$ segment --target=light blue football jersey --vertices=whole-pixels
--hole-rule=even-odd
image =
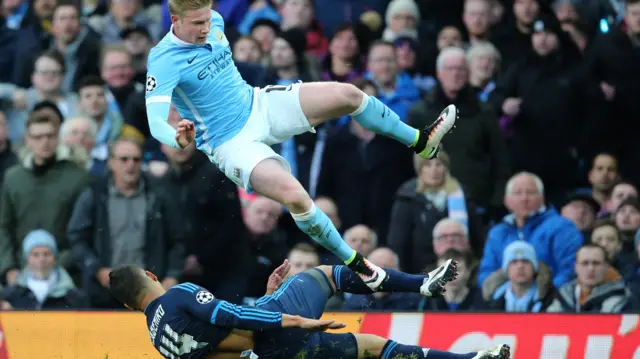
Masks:
[[[200,45],[189,44],[177,38],[171,30],[150,52],[148,59],[146,91],[146,102],[150,125],[162,128],[151,131],[154,137],[167,144],[175,144],[174,133],[157,136],[160,130],[169,132],[171,127],[161,126],[151,120],[163,115],[166,122],[167,115],[153,112],[158,108],[155,112],[168,112],[168,107],[156,106],[151,105],[158,103],[172,103],[183,119],[191,120],[195,123],[197,148],[210,155],[213,149],[230,139],[240,131],[248,119],[253,105],[253,88],[244,81],[234,63],[229,42],[224,34],[224,22],[220,14],[211,10],[211,28],[206,44]]]

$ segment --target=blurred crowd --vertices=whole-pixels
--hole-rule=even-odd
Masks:
[[[275,150],[289,161],[293,172],[354,249],[379,266],[420,274],[451,258],[459,262],[460,274],[440,299],[400,293],[336,294],[327,310],[374,311],[640,312],[640,147],[634,144],[640,129],[640,0],[217,0],[213,8],[222,14],[236,65],[247,83],[257,87],[323,80],[349,82],[388,105],[404,121],[418,128],[433,122],[444,107],[453,102],[461,113],[454,132],[446,136],[438,159],[418,159],[402,145],[367,130],[345,116],[276,146]],[[165,1],[149,0],[0,0],[0,257],[0,310],[123,309],[108,293],[110,269],[130,262],[153,271],[167,288],[187,280],[209,288],[217,298],[250,305],[264,293],[268,275],[287,258],[294,274],[321,264],[340,264],[336,258],[302,234],[281,204],[239,189],[192,146],[181,150],[162,145],[150,136],[145,109],[146,62],[149,51],[172,26]],[[173,108],[168,121],[175,126],[181,117]]]

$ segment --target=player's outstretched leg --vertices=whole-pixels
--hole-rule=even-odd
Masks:
[[[388,278],[377,291],[387,292],[402,292],[419,293],[426,296],[438,296],[445,292],[445,284],[457,277],[457,267],[456,262],[452,260],[448,260],[444,264],[425,275],[414,275],[386,268],[382,269],[387,273]],[[372,291],[359,280],[359,276],[347,267],[338,265],[332,267],[322,266],[323,270],[328,277],[333,279],[337,291],[345,293],[360,294],[366,294]]]
[[[499,345],[493,348],[476,352],[461,354],[452,353],[433,349],[410,345],[406,345],[374,335],[368,334],[355,334],[358,350],[358,359],[397,359],[406,358],[443,359],[510,359],[510,347],[507,345]]]
[[[377,291],[388,277],[384,270],[370,263],[361,255],[347,245],[327,215],[315,206],[309,195],[296,178],[283,168],[278,160],[270,158],[260,162],[253,170],[250,176],[251,187],[256,192],[279,202],[288,208],[298,227],[315,241],[336,255],[352,270],[356,272],[362,282],[371,290]]]
[[[330,119],[348,115],[364,127],[376,133],[390,137],[412,148],[419,156],[430,159],[437,156],[441,140],[454,126],[458,114],[455,105],[449,105],[432,124],[421,130],[416,129],[401,121],[398,115],[377,99],[369,96],[353,85],[349,84],[330,82],[303,83],[300,92],[300,104],[311,125],[316,126]]]

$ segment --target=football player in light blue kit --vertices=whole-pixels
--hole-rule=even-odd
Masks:
[[[203,152],[232,180],[249,191],[253,191],[278,201],[287,207],[299,228],[314,240],[333,252],[351,269],[358,274],[372,291],[380,291],[388,277],[385,271],[367,261],[346,244],[327,216],[315,206],[308,193],[291,173],[289,165],[284,158],[275,153],[270,146],[284,141],[295,135],[310,131],[327,120],[349,115],[365,128],[400,141],[425,158],[434,158],[437,154],[441,138],[453,128],[458,110],[452,105],[446,108],[435,122],[424,130],[415,129],[402,122],[396,114],[378,100],[365,94],[351,84],[329,82],[299,83],[287,86],[269,86],[263,89],[250,87],[242,78],[234,64],[229,43],[224,34],[224,21],[218,13],[211,10],[212,0],[168,0],[172,24],[171,30],[149,53],[146,89],[146,104],[151,134],[162,143],[178,148],[185,148],[195,139],[197,148]],[[183,118],[176,130],[167,121],[171,102]],[[428,276],[426,285],[441,279],[441,274]]]

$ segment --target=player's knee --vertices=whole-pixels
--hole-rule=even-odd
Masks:
[[[335,291],[335,282],[333,274],[333,266],[323,265],[321,265],[317,267],[316,268],[322,271],[327,277],[334,288],[333,288]]]
[[[354,335],[356,338],[359,353],[358,358],[361,359],[367,359],[380,358],[385,345],[388,341],[388,339],[376,335],[370,334],[363,334],[359,333]]]
[[[363,99],[363,92],[354,85],[344,83],[346,84],[340,84],[337,93],[340,97],[340,101],[344,103],[346,107],[349,107],[352,112],[358,109],[362,103]]]
[[[293,213],[303,213],[309,210],[310,206],[311,208],[312,201],[308,193],[304,189],[301,185],[297,186],[293,185],[289,186],[285,184],[282,189],[282,196],[283,204]]]

